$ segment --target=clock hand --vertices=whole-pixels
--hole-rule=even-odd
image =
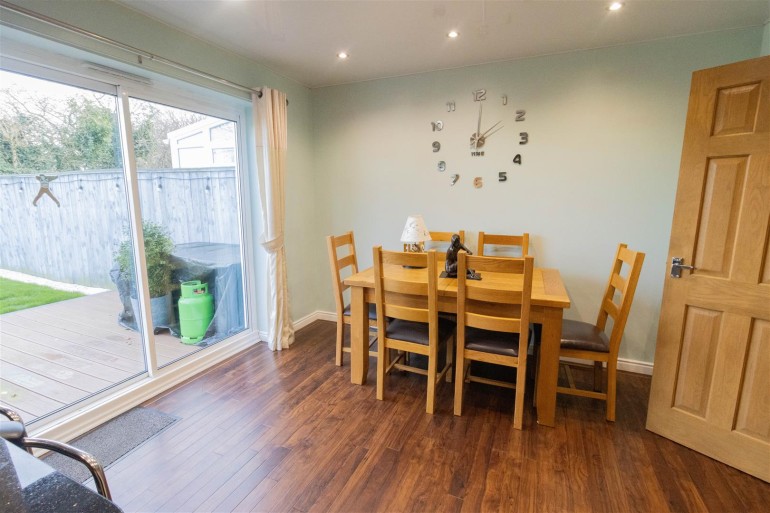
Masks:
[[[477,136],[476,141],[475,147],[478,147],[477,143],[479,138],[481,134],[480,130],[482,115],[482,109],[483,105],[480,101],[479,104],[479,113],[477,129],[476,136]]]
[[[480,137],[485,137],[494,133],[504,127],[502,126],[501,126],[492,132],[490,134],[490,131],[499,125],[502,121],[500,121],[494,125],[487,130],[487,131],[480,135]]]

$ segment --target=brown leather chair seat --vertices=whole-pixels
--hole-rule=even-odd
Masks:
[[[425,323],[408,321],[396,319],[388,323],[386,330],[386,337],[407,341],[428,346],[429,341],[429,324]],[[453,322],[438,317],[438,343],[442,344],[454,334],[455,326]]]
[[[584,322],[571,320],[564,320],[562,326],[561,347],[567,349],[572,349],[590,351],[596,352],[609,353],[610,347],[609,339],[605,333],[596,326],[592,324]]]
[[[507,356],[517,357],[519,352],[519,334],[492,331],[483,329],[468,327],[465,333],[465,349]]]
[[[375,303],[369,303],[368,314],[368,319],[375,321],[377,320],[376,305]],[[351,305],[346,305],[343,311],[343,315],[347,316],[351,316]]]

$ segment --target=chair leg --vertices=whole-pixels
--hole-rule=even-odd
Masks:
[[[594,391],[599,392],[603,391],[603,365],[601,361],[594,361]]]
[[[607,364],[607,392],[606,407],[607,409],[606,420],[615,422],[615,411],[616,389],[616,362],[610,360]]]
[[[437,360],[438,355],[436,350],[434,348],[429,356],[428,367],[428,374],[426,412],[433,415],[435,407],[436,384],[437,370]]]
[[[465,360],[462,352],[458,350],[456,359],[454,363],[455,369],[454,415],[461,416],[462,411],[464,380],[465,364]]]
[[[447,383],[452,383],[452,375],[454,359],[454,355],[455,341],[452,337],[451,342],[447,340],[446,351],[446,362],[450,369],[445,373],[445,379]]]
[[[515,395],[514,415],[513,428],[522,430],[524,401],[526,386],[526,362],[523,369],[520,365],[517,369],[517,373]]]
[[[338,367],[343,365],[342,357],[343,359],[343,344],[344,326],[344,322],[340,319],[337,323],[336,345],[335,356],[335,362]]]
[[[384,396],[384,388],[385,372],[389,362],[388,353],[389,349],[387,347],[383,336],[378,341],[377,375],[376,392],[376,398],[379,400],[383,400]]]

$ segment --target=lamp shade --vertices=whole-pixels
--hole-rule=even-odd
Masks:
[[[407,219],[404,229],[401,236],[401,242],[409,244],[420,243],[432,239],[423,219],[422,215],[410,215]]]

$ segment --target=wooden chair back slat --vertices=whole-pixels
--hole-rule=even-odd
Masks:
[[[488,234],[482,231],[479,234],[478,239],[477,254],[480,256],[486,256],[485,245],[506,246],[514,246],[521,247],[521,256],[523,257],[528,256],[529,240],[529,233],[525,233],[521,235]]]
[[[466,310],[465,317],[465,323],[466,327],[471,327],[501,332],[512,333],[522,333],[520,318],[507,318],[477,314]]]

